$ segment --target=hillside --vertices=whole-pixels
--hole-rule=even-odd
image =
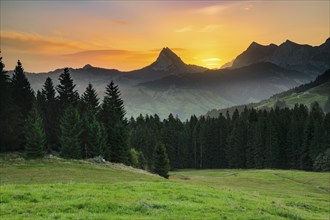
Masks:
[[[276,94],[267,99],[261,101],[256,103],[252,103],[245,105],[240,105],[222,109],[218,110],[214,109],[210,111],[208,111],[206,115],[213,117],[218,117],[219,113],[226,114],[227,110],[231,113],[237,108],[241,112],[246,107],[250,108],[263,109],[273,108],[277,101],[285,102],[286,106],[290,108],[293,108],[295,104],[303,104],[309,107],[313,102],[317,101],[323,109],[325,104],[329,98],[330,94],[330,70],[326,71],[315,79],[315,80],[310,82],[291,89],[281,93]]]
[[[329,190],[328,181],[329,173],[318,173],[298,171],[264,170],[185,170],[172,172],[169,180],[137,171],[122,165],[110,164],[106,165],[89,163],[85,161],[73,161],[58,159],[25,160],[17,156],[1,155],[1,165],[0,218],[5,219],[94,219],[125,219],[129,218],[140,219],[271,219],[327,219],[329,215]]]

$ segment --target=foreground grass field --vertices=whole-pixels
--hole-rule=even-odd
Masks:
[[[0,176],[1,180],[0,201],[0,219],[329,219],[330,193],[330,178],[329,173],[320,173],[296,171],[264,170],[187,170],[172,172],[169,180],[135,169],[115,164],[95,164],[83,161],[69,161],[55,158],[51,159],[35,160],[28,161],[20,158],[1,155],[0,159],[1,165]]]

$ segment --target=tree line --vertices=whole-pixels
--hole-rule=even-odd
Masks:
[[[59,85],[55,86],[51,78],[47,78],[42,89],[35,94],[26,78],[22,64],[19,60],[11,78],[7,75],[1,57],[0,62],[0,121],[0,148],[2,152],[11,151],[24,151],[28,157],[40,157],[47,153],[58,152],[62,157],[78,159],[91,158],[100,155],[109,161],[123,163],[136,167],[150,170],[167,178],[169,169],[190,168],[267,168],[317,170],[330,170],[330,113],[325,114],[317,103],[313,104],[310,109],[303,105],[296,105],[293,109],[283,108],[276,108],[269,111],[245,108],[240,114],[237,109],[233,114],[220,115],[216,118],[191,116],[189,120],[184,122],[170,114],[168,118],[161,120],[158,115],[147,115],[127,120],[124,105],[118,86],[111,82],[107,85],[104,98],[100,101],[93,86],[89,84],[84,93],[80,97],[67,67],[59,76]]]

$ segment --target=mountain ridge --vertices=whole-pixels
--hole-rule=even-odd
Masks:
[[[299,44],[292,41],[288,40],[279,45],[272,44],[266,45],[262,45],[255,42],[252,42],[249,47],[235,58],[231,67],[229,68],[238,68],[260,62],[271,62],[284,68],[298,70],[305,73],[315,77],[318,74],[325,71],[330,68],[330,37],[325,42],[318,46],[313,46],[306,44]]]

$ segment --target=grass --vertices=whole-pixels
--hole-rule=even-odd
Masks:
[[[116,164],[94,164],[84,161],[71,161],[59,159],[25,160],[18,157],[11,157],[0,155],[1,164],[0,175],[1,179],[0,202],[0,219],[329,219],[329,190],[330,177],[329,173],[320,173],[296,171],[270,170],[184,170],[172,172],[169,180],[158,177],[139,170]]]
[[[298,104],[303,104],[309,107],[314,102],[318,102],[322,108],[325,104],[328,98],[329,94],[329,89],[330,83],[328,82],[308,90],[306,92],[296,93],[287,96],[278,100],[284,101],[288,107],[293,108],[295,104],[300,103]],[[264,103],[261,105],[257,106],[257,108],[268,107],[270,108],[274,106],[277,100],[277,98],[270,98],[268,102]]]

